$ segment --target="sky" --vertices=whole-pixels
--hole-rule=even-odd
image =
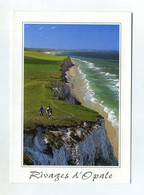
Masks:
[[[119,50],[119,25],[93,25],[87,24],[89,25],[83,24],[85,25],[79,24],[24,24],[24,47],[27,48],[41,48],[62,49],[75,49],[108,50]]]

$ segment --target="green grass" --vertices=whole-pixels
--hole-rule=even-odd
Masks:
[[[48,142],[51,147],[54,145],[57,147],[55,148],[60,148],[61,145],[62,147],[62,140],[60,135],[55,135],[54,133],[50,132],[47,130],[46,129],[45,136],[47,138]]]
[[[50,125],[72,126],[75,124],[79,124],[83,121],[96,121],[98,113],[87,108],[77,105],[73,105],[66,102],[62,100],[58,100],[55,96],[52,90],[52,86],[51,81],[63,81],[62,77],[61,66],[67,57],[68,56],[61,56],[49,55],[38,52],[30,51],[25,51],[24,54],[24,129],[35,129],[37,125],[42,125],[46,127]],[[53,113],[51,119],[49,120],[45,113],[46,108],[50,105],[52,107]],[[40,117],[38,111],[41,104],[44,108],[44,117]]]

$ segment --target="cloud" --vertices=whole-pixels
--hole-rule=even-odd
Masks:
[[[40,30],[44,29],[43,28],[43,26],[41,26],[37,29]]]
[[[50,27],[50,29],[55,29],[56,27],[57,26],[54,26]]]

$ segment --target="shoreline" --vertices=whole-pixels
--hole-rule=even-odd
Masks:
[[[85,96],[86,91],[85,86],[84,79],[77,78],[79,77],[79,73],[78,68],[79,66],[73,61],[75,60],[71,60],[74,65],[67,71],[67,76],[66,76],[72,92],[78,101],[81,102],[82,106],[90,108],[94,110],[100,114],[100,115],[104,117],[105,121],[105,126],[107,134],[108,137],[113,147],[115,155],[116,155],[117,159],[119,159],[118,148],[118,129],[112,126],[112,124],[108,119],[108,113],[105,112],[103,108],[99,103],[95,103],[89,102],[89,105],[83,100]],[[73,84],[72,80],[73,78],[74,82]]]
[[[48,55],[55,55],[57,53],[54,51],[44,51],[46,52],[41,52]]]

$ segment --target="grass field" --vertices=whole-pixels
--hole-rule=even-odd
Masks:
[[[62,77],[61,66],[67,57],[68,56],[63,56],[49,55],[38,52],[30,51],[24,51],[24,129],[35,129],[37,125],[41,125],[46,126],[51,125],[72,126],[75,124],[79,124],[83,121],[96,121],[98,113],[87,108],[77,105],[70,104],[63,100],[58,100],[55,96],[54,91],[53,93],[51,81],[62,81]],[[52,107],[53,113],[51,119],[49,120],[45,113],[46,108],[50,105]],[[44,110],[44,117],[40,117],[38,112],[41,105],[43,106]]]

